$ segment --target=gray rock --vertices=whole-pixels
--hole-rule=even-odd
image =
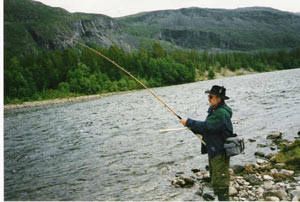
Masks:
[[[210,173],[208,171],[204,173],[203,176],[203,180],[206,182],[210,182]]]
[[[263,152],[257,151],[257,153],[256,151],[254,155],[256,156],[265,157],[265,153]]]
[[[277,197],[281,198],[279,199],[282,200],[286,200],[287,199],[287,195],[286,191],[282,190],[277,190],[276,193]]]
[[[238,201],[240,199],[237,197],[233,197],[233,199],[232,197],[233,201]]]
[[[287,193],[283,190],[271,190],[273,191],[268,191],[264,192],[263,196],[265,197],[263,198],[270,197],[277,197],[282,200],[286,200],[287,196]]]
[[[283,169],[278,173],[280,174],[288,176],[292,176],[294,173],[294,171],[290,170]]]
[[[182,171],[179,172],[177,172],[176,171],[175,176],[178,177],[183,174],[185,173]]]
[[[275,168],[273,169],[272,169],[269,171],[273,174],[278,174],[278,170]]]
[[[236,166],[232,166],[234,167],[232,168],[234,172],[234,174],[238,174],[244,171],[245,170],[244,166],[238,165],[234,165]]]
[[[292,192],[291,190],[291,194],[293,197],[297,196],[300,200],[300,190],[293,190]]]
[[[195,169],[191,169],[191,170],[193,173],[197,173],[200,172],[200,169],[199,169],[193,168]]]
[[[192,185],[190,186],[194,185],[195,180],[194,179],[190,177],[181,176],[180,175],[179,180],[183,180],[185,182],[185,186],[189,186]]]
[[[259,165],[267,163],[268,161],[262,159],[257,159],[256,161],[258,165],[259,163]]]
[[[267,190],[271,190],[273,188],[273,184],[271,182],[267,181],[268,182],[264,182],[264,188]]]
[[[248,141],[251,142],[256,142],[256,140],[254,139],[249,138]]]
[[[264,175],[263,178],[265,180],[273,180],[274,178],[273,177],[268,175]]]
[[[268,139],[273,139],[271,140],[277,139],[281,139],[282,137],[282,133],[280,132],[281,133],[272,134],[268,135],[267,138]]]
[[[272,151],[276,150],[276,147],[275,146],[271,146],[270,148]]]
[[[229,187],[229,196],[232,196],[238,194],[238,192],[235,187]]]
[[[273,196],[269,197],[266,197],[265,200],[268,201],[279,201],[281,200],[277,197]]]
[[[296,196],[295,195],[292,199],[292,201],[299,201],[299,198]]]
[[[255,185],[259,185],[260,184],[260,180],[255,176],[257,175],[251,174],[247,176],[246,179],[249,183],[250,181],[250,184]]]
[[[198,191],[196,193],[197,195],[202,196],[203,196],[203,188],[201,186]]]
[[[285,163],[276,163],[274,166],[275,168],[280,169],[284,168],[286,165]]]
[[[203,198],[205,201],[211,201],[215,199],[215,197],[210,193],[204,193]]]
[[[267,147],[267,144],[257,144],[257,146],[255,147],[259,148],[263,148]]]

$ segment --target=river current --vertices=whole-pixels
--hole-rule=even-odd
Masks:
[[[208,163],[207,155],[201,155],[201,145],[199,139],[189,131],[181,131],[161,134],[158,130],[182,127],[177,118],[145,90],[141,90],[90,101],[7,111],[4,114],[4,194],[5,200],[203,200],[195,192],[199,189],[199,185],[186,189],[175,188],[170,181],[175,178],[175,173],[181,171],[190,176],[192,168],[199,168],[203,171]],[[261,148],[257,144],[271,144],[266,138],[271,133],[282,132],[285,139],[293,140],[300,128],[300,69],[288,70],[219,79],[152,89],[164,100],[182,117],[188,117],[198,120],[204,120],[207,114],[208,103],[207,96],[203,91],[210,89],[212,85],[224,85],[227,89],[227,94],[231,99],[226,102],[233,109],[234,132],[245,139],[246,145],[245,154],[231,158],[231,166],[238,164],[247,164],[255,161],[254,151],[261,151],[267,153],[273,152],[269,146]],[[250,143],[249,138],[257,140]]]

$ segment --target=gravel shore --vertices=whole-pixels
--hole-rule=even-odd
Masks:
[[[122,94],[134,91],[136,90],[131,90],[133,91],[128,91],[116,92],[101,94],[91,95],[74,97],[66,98],[60,98],[48,100],[38,101],[26,102],[19,104],[14,104],[4,105],[4,110],[6,111],[19,109],[26,108],[36,107],[50,105],[61,104],[65,103],[78,102],[91,100],[98,99],[102,98],[119,94]]]

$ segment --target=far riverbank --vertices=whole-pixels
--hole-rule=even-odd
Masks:
[[[15,104],[10,104],[4,105],[4,110],[6,111],[19,109],[26,108],[37,107],[49,105],[61,104],[65,103],[78,102],[92,100],[119,94],[122,94],[135,91],[137,90],[131,90],[129,91],[124,91],[105,93],[101,94],[87,95],[79,96],[64,98],[58,98],[46,100],[38,101],[31,101]],[[238,76],[252,74],[257,73],[257,72],[245,70],[246,69],[241,69],[234,71],[229,71],[231,70],[225,68],[221,68],[220,70],[215,72],[215,79],[221,79],[219,78]],[[208,80],[208,71],[206,71],[203,76],[197,75],[196,83],[198,81]]]

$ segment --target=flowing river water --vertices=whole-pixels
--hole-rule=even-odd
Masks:
[[[8,111],[4,112],[4,194],[5,200],[203,200],[195,193],[199,187],[181,189],[173,187],[170,181],[175,178],[175,173],[181,171],[190,176],[192,168],[199,168],[203,170],[208,163],[207,155],[200,155],[201,145],[199,139],[189,131],[184,131],[161,134],[159,129],[176,128],[181,127],[177,118],[145,90],[141,90],[91,101]],[[227,95],[232,98],[226,102],[233,110],[234,131],[246,140],[246,147],[245,154],[231,158],[231,165],[251,163],[255,161],[254,151],[261,151],[267,153],[274,152],[269,147],[259,148],[256,144],[269,144],[266,136],[275,132],[282,132],[285,139],[293,140],[300,128],[300,69],[289,70],[219,79],[152,89],[160,96],[181,116],[201,120],[205,119],[208,106],[207,95],[203,92],[215,84],[227,87]],[[255,139],[257,142],[249,142],[249,138]]]

